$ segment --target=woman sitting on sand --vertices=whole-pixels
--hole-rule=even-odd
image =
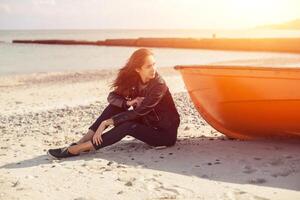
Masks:
[[[77,143],[73,143],[68,147],[48,150],[49,155],[57,159],[81,155],[80,152],[93,150],[97,150],[106,146],[111,145],[119,141],[127,135],[129,135],[152,146],[170,146],[174,145],[177,139],[177,132],[180,121],[179,116],[172,97],[166,84],[162,78],[156,71],[155,63],[153,53],[147,49],[138,49],[133,53],[124,67],[120,69],[117,77],[112,85],[113,91],[109,93],[108,98],[109,105],[104,110],[97,120],[90,126],[88,132]],[[104,132],[105,129],[111,125],[115,126],[108,131]],[[134,109],[129,109],[131,107]]]

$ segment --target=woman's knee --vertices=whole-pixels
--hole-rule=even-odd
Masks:
[[[116,106],[109,104],[103,111],[93,124],[88,128],[92,130],[93,130],[95,133],[102,121],[106,120],[119,113],[123,112],[124,110]]]
[[[101,117],[102,115],[102,119],[103,117],[105,121],[106,119],[111,117],[116,114],[123,112],[124,112],[124,109],[113,105],[112,104],[108,104],[106,108],[105,108],[100,116]]]

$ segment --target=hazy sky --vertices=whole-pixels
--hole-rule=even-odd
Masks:
[[[300,0],[196,0],[0,0],[0,29],[87,29],[109,29],[113,28],[120,29],[174,29],[178,28],[199,29],[218,29],[245,28],[265,24],[275,23],[288,21],[293,19],[300,18]]]

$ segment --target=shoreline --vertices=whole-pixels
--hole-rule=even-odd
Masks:
[[[75,106],[82,105],[87,105],[96,101],[101,100],[105,101],[110,89],[110,85],[117,73],[117,69],[101,69],[99,70],[83,70],[64,72],[52,72],[28,74],[14,75],[0,76],[0,106],[2,115],[12,115],[20,112],[25,113],[35,110],[36,111],[54,108],[61,108],[67,105]],[[169,86],[177,83],[181,84],[176,87],[170,87],[170,92],[180,92],[184,91],[184,86],[179,73],[170,67],[161,68],[157,71],[165,78]],[[77,90],[80,92],[73,92]]]
[[[80,82],[84,82],[100,80],[110,80],[115,77],[119,69],[112,69],[105,68],[101,69],[92,69],[70,70],[63,71],[45,72],[32,73],[16,74],[4,74],[0,76],[0,88],[25,85],[31,84],[63,82],[72,82],[76,81]],[[178,76],[181,74],[175,70],[174,67],[161,67],[157,70],[161,75],[169,77],[170,76]]]

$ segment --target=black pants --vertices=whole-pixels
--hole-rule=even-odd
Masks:
[[[119,141],[127,135],[129,135],[148,144],[152,146],[171,146],[175,144],[177,139],[177,127],[172,128],[169,130],[165,130],[153,127],[148,126],[144,124],[138,120],[133,121],[128,121],[123,123],[118,126],[113,128],[102,135],[103,142],[99,145],[94,144],[92,140],[91,141],[95,149],[99,149],[113,144]],[[101,122],[112,117],[113,115],[126,111],[123,109],[109,104],[98,118],[92,125],[89,129],[93,130],[95,133]]]

